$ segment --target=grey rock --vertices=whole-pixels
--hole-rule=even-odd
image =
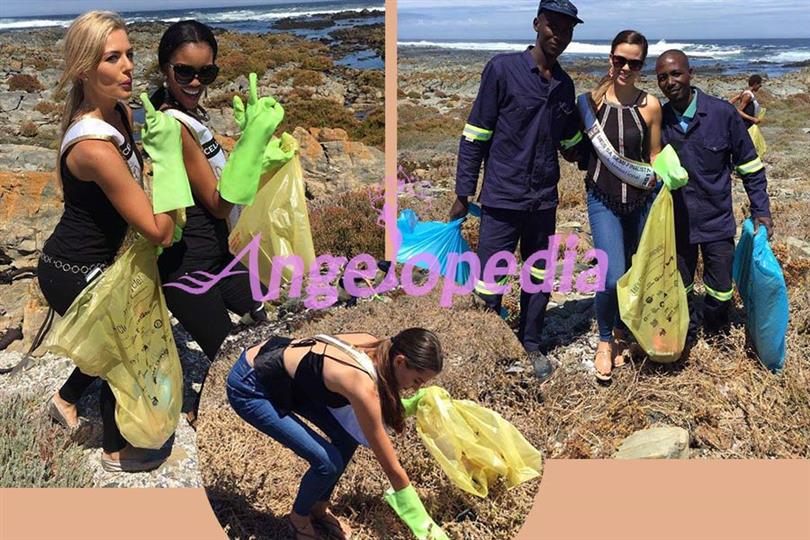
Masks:
[[[0,147],[0,170],[4,170],[49,171],[55,168],[57,153],[56,151],[38,146],[13,144],[2,144]]]
[[[35,95],[22,91],[8,91],[4,92],[0,92],[0,111],[5,112],[11,112],[19,109],[23,107],[23,103],[29,101],[33,104],[35,104],[37,100]]]
[[[689,459],[689,434],[684,428],[663,426],[650,428],[638,431],[626,438],[621,444],[618,450],[614,455],[614,459]]]

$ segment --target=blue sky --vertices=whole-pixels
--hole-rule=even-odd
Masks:
[[[68,14],[76,14],[95,9],[105,9],[115,11],[141,11],[175,9],[215,7],[229,7],[284,4],[304,4],[322,0],[271,0],[267,1],[255,0],[182,0],[161,1],[151,0],[52,0],[45,2],[32,2],[28,0],[0,0],[0,17],[19,17]]]
[[[653,38],[729,39],[738,38],[810,38],[810,0],[733,0],[669,0],[662,2],[652,0],[645,2],[634,0],[573,0],[584,23],[575,29],[575,39],[610,39],[619,31],[626,28],[634,28]],[[539,2],[535,0],[488,0],[398,0],[398,41],[421,39],[491,40],[496,39],[533,40],[534,36],[531,26]]]

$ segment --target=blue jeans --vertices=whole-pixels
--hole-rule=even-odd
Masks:
[[[587,206],[594,247],[605,252],[608,258],[608,266],[605,285],[605,290],[596,293],[595,308],[600,341],[610,341],[613,328],[622,329],[626,328],[620,319],[616,289],[617,280],[630,268],[632,255],[636,252],[644,226],[654,195],[650,196],[646,203],[628,214],[622,215],[616,214],[589,190],[587,194]]]
[[[226,392],[231,406],[240,417],[257,429],[273,438],[309,463],[310,467],[303,477],[293,507],[297,514],[307,516],[318,501],[328,501],[337,482],[351,459],[358,444],[337,421],[325,406],[315,404],[295,405],[294,412],[312,422],[330,438],[331,442],[313,430],[294,413],[282,417],[269,399],[267,388],[259,381],[253,368],[248,363],[244,352],[231,370],[227,379]]]

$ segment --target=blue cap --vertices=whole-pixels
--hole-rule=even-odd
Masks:
[[[539,5],[538,14],[544,10],[556,12],[570,17],[574,19],[579,23],[585,23],[577,17],[578,11],[576,7],[568,0],[541,0]]]

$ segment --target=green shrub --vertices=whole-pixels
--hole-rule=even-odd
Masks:
[[[282,102],[285,112],[284,121],[280,129],[291,133],[297,125],[307,128],[315,127],[320,128],[324,127],[341,128],[353,135],[358,126],[358,122],[352,113],[345,108],[328,99],[313,97],[307,97],[297,91],[289,95]]]
[[[361,141],[365,144],[384,149],[385,119],[384,107],[377,107],[368,114],[364,120],[360,122],[356,130],[352,133],[356,139]]]
[[[55,103],[47,101],[40,101],[33,109],[47,116],[55,114],[61,111],[62,107]]]
[[[8,78],[9,89],[12,91],[22,90],[29,93],[35,92],[43,90],[43,87],[39,80],[34,76],[26,74],[15,74]]]
[[[326,203],[313,205],[310,209],[310,221],[315,251],[318,255],[329,253],[335,256],[343,256],[350,259],[357,254],[366,253],[382,260],[385,253],[385,229],[376,222],[383,203],[382,192],[377,188],[367,189],[344,193],[332,198]]]
[[[296,87],[309,87],[320,86],[324,81],[323,75],[316,71],[305,69],[290,68],[279,71],[273,78],[279,83],[283,83],[292,78],[292,85]]]
[[[35,137],[38,133],[38,126],[32,122],[28,122],[22,125],[20,129],[20,135],[27,137]]]
[[[214,85],[220,85],[233,80],[240,75],[246,75],[251,72],[256,72],[260,77],[269,69],[291,63],[298,64],[301,68],[316,71],[324,71],[332,68],[332,59],[328,56],[329,50],[325,45],[289,34],[239,34],[226,32],[218,36],[219,49],[220,53],[216,61],[220,68],[220,76]]]
[[[380,70],[362,70],[356,78],[357,82],[361,85],[379,89],[384,89],[385,79],[384,72]]]
[[[52,425],[42,410],[43,405],[39,399],[29,397],[13,396],[0,402],[0,488],[19,487],[49,487],[62,488],[91,486],[93,473],[86,462],[81,448],[70,443],[63,429]]]

